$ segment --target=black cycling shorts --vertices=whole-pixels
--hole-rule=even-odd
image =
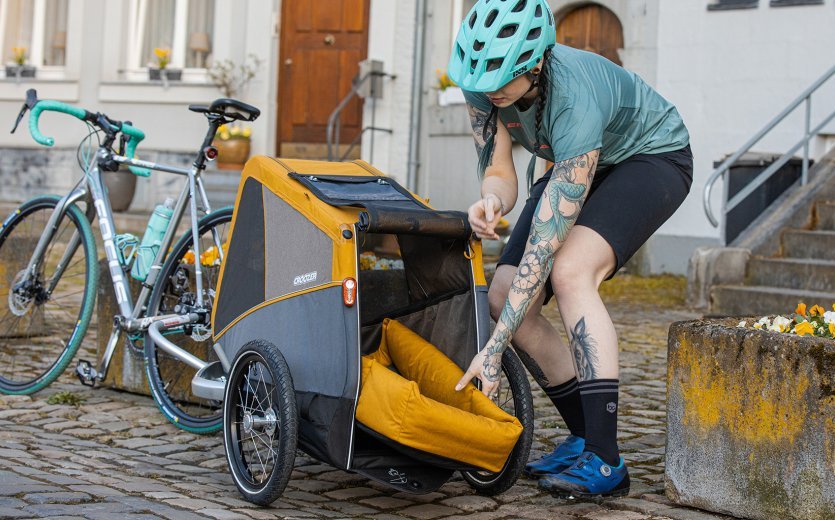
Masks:
[[[641,154],[633,156],[618,164],[598,169],[594,176],[589,194],[575,224],[591,228],[601,235],[612,248],[616,257],[616,273],[650,237],[680,206],[689,192],[692,183],[693,163],[691,150],[689,145],[679,150],[655,154]],[[534,213],[552,172],[550,169],[543,177],[536,181],[500,258],[498,264],[518,266],[524,253]],[[545,303],[552,297],[553,291],[551,284],[547,282]]]

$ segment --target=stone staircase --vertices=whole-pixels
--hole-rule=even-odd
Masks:
[[[766,214],[756,221],[727,251],[746,256],[748,261],[737,262],[739,273],[715,273],[718,282],[709,287],[708,316],[744,316],[791,313],[799,302],[823,305],[828,311],[835,300],[835,150],[832,150],[817,163],[810,173],[811,180],[807,185],[793,188],[771,206]],[[726,265],[714,269],[728,269]]]

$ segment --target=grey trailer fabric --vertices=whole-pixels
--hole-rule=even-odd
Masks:
[[[330,287],[271,303],[246,316],[232,326],[218,341],[226,354],[232,360],[243,345],[255,339],[266,339],[278,347],[289,365],[300,413],[300,444],[306,451],[344,470],[349,464],[353,431],[355,405],[359,390],[360,365],[358,339],[358,318],[357,307],[346,307],[342,302],[342,287]]]
[[[263,187],[265,222],[269,232],[266,236],[266,301],[294,292],[330,282],[332,277],[333,251],[333,243],[330,238],[300,213],[265,187]]]
[[[264,302],[265,292],[264,212],[261,183],[251,178],[245,182],[237,209],[235,225],[228,247],[223,269],[223,288],[215,304],[217,308],[214,320],[214,328],[215,334],[219,333],[238,317],[253,307]]]
[[[491,331],[491,319],[489,311],[488,292],[488,286],[482,286],[480,285],[475,287],[476,311],[478,342],[478,346],[479,350],[485,346],[489,338]]]

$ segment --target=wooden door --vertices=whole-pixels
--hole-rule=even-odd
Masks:
[[[358,63],[367,57],[369,0],[284,0],[282,10],[279,71],[277,149],[280,153],[290,145],[312,145],[319,150],[326,141],[326,125],[329,116],[342,98],[349,93],[352,80],[358,72]],[[362,105],[359,99],[354,99],[342,112],[340,141],[344,143],[352,141],[362,129]]]
[[[616,50],[623,48],[623,31],[622,26],[616,15],[608,9],[599,5],[587,5],[570,11],[557,22],[557,41],[564,45],[597,53],[607,58],[618,65],[622,65]]]

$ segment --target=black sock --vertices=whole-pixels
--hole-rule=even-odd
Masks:
[[[615,466],[619,465],[619,453],[617,443],[617,429],[618,379],[598,379],[579,382],[579,392],[584,414],[586,437],[585,450],[595,453],[607,464]]]
[[[582,403],[580,397],[578,382],[576,378],[572,378],[567,382],[544,389],[545,393],[551,400],[556,407],[566,424],[571,434],[578,437],[585,438],[585,423]]]

